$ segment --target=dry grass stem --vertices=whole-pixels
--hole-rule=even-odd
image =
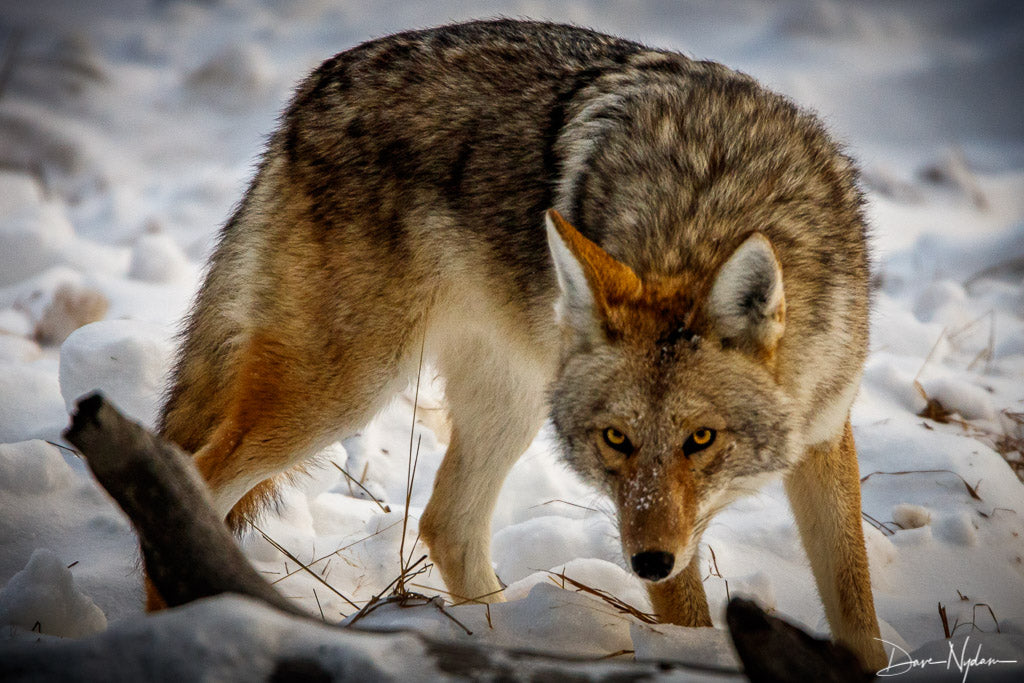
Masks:
[[[945,607],[944,607],[941,602],[938,605],[938,611],[941,622],[943,628],[944,636],[947,640],[951,637],[951,631],[949,626],[948,619]]]
[[[588,511],[595,512],[601,512],[600,510],[561,499],[553,499],[529,507],[528,509],[532,509],[556,503],[560,503]]]
[[[960,479],[971,498],[979,501],[983,500],[976,491],[980,487],[981,481],[972,486],[960,475],[948,469],[930,469],[924,470],[897,471],[893,472],[875,471],[868,474],[860,479],[861,485],[874,475],[883,475],[892,476],[929,473],[945,473],[952,474]]]
[[[1024,482],[1024,412],[1018,412],[1005,409],[1001,413],[1015,426],[999,435],[994,435],[993,447],[1007,462],[1011,468],[1020,479]]]
[[[985,364],[983,372],[988,372],[991,361],[994,357],[995,337],[995,328],[996,318],[994,309],[991,309],[982,315],[949,334],[948,338],[953,345],[958,345],[961,339],[966,336],[978,325],[988,317],[989,323],[989,332],[986,346],[980,350],[973,360],[967,365],[967,370],[971,371],[978,362],[983,360]]]
[[[940,333],[913,379],[913,385],[927,401],[927,396],[922,386],[919,381],[920,377],[936,352],[942,339],[947,335],[948,328],[944,328]]]
[[[276,549],[297,564],[300,568],[322,584],[354,608],[358,610],[359,606],[346,596],[335,588],[281,545],[264,532],[257,526],[253,524],[253,528]]]
[[[419,595],[405,590],[404,585],[406,581],[428,571],[432,565],[428,565],[412,571],[418,565],[428,557],[424,555],[408,567],[403,568],[400,574],[383,588],[380,592],[373,596],[353,618],[352,623],[357,621],[376,608],[375,605],[389,603],[405,597]],[[386,600],[381,597],[390,590],[392,586],[396,587],[394,592]]]
[[[403,593],[405,589],[403,583],[407,568],[407,563],[404,550],[412,491],[422,436],[416,441],[415,458],[414,462],[413,444],[415,435],[416,419],[421,382],[425,343],[426,328],[424,327],[419,355],[413,405],[413,411],[410,429],[410,435],[407,465],[407,482],[405,504],[403,515],[402,533],[400,542],[399,557],[400,574],[396,592]],[[410,553],[414,552],[415,545]]]
[[[592,587],[565,575],[564,569],[561,573],[556,573],[549,570],[550,577],[557,586],[559,583],[554,579],[561,579],[563,588],[566,582],[576,588],[578,592],[583,592],[595,596],[613,608],[619,613],[631,616],[644,623],[651,624],[656,624],[660,623],[655,615],[644,612],[606,591]]]
[[[342,557],[338,554],[391,529],[399,524],[402,520],[398,520],[372,533],[363,537],[347,545],[341,547],[325,555],[313,560],[308,566],[312,567],[321,562],[335,556]],[[288,573],[272,582],[272,585],[284,580],[302,571],[301,567],[292,572]],[[277,574],[277,572],[264,572],[271,573]]]
[[[445,595],[450,598],[452,607],[461,606],[467,604],[480,604],[483,599],[502,592],[506,589],[502,588],[476,597],[469,598],[440,588],[410,582],[409,585],[413,587]],[[489,608],[489,603],[481,603],[483,604]]]
[[[447,592],[445,593],[458,600],[457,602],[453,602],[453,606],[457,606],[465,604],[489,604],[487,603],[483,603],[483,600],[494,595],[498,595],[504,591],[505,587],[472,597],[467,597]]]
[[[393,580],[379,593],[371,598],[352,618],[346,625],[350,627],[380,607],[387,604],[396,604],[403,608],[421,606],[429,604],[434,606],[446,617],[462,629],[468,635],[472,635],[472,631],[452,615],[444,609],[443,601],[438,596],[430,597],[417,593],[408,591],[404,585],[416,585],[411,582],[412,579],[428,571],[433,566],[428,564],[411,571],[418,565],[426,560],[427,555],[423,555],[413,563],[403,569],[401,574]],[[387,598],[380,597],[394,585],[396,591]]]
[[[418,459],[423,435],[419,435],[413,460],[411,476],[408,482],[406,494],[405,514],[403,518],[403,529],[402,544],[404,544],[405,536],[405,530],[407,525],[408,511],[411,501],[411,495],[415,480],[415,476],[418,465]],[[413,543],[408,558],[402,559],[400,548],[400,562],[403,567],[408,566],[412,559],[412,556],[420,540],[420,535],[418,531]]]
[[[978,626],[976,622],[978,608],[986,608],[992,619],[997,633],[1001,633],[999,623],[990,605],[986,603],[977,603],[972,606],[972,614],[971,621],[960,623],[958,617],[950,628],[945,607],[939,602],[938,607],[940,619],[942,623],[944,633],[944,637],[948,640],[954,635],[959,628],[963,627],[970,626],[972,632],[977,631],[984,633],[988,632]],[[968,599],[958,592],[961,600],[966,600]]]
[[[885,535],[893,535],[897,532],[889,526],[893,525],[901,529],[903,528],[894,522],[881,522],[866,512],[862,510],[862,516],[866,521]]]
[[[327,622],[322,606],[320,602],[317,594],[315,588],[312,591],[317,605],[319,610],[322,621]]]
[[[999,507],[995,507],[990,513],[986,513],[982,511],[978,510],[979,515],[985,518],[989,518],[995,515],[995,513],[1001,511],[1006,512],[1012,514],[1017,514],[1016,510],[1009,508]]]
[[[358,480],[353,477],[344,469],[336,463],[331,460],[331,464],[341,472],[345,476],[349,483],[350,490],[353,483],[357,486],[386,513],[390,513],[391,511],[390,507],[377,498]]]
[[[46,443],[55,447],[61,450],[66,451],[72,454],[76,457],[81,459],[83,456],[78,450],[49,440],[45,440],[45,444]]]
[[[717,558],[713,548],[709,545],[708,547],[711,557],[708,568],[708,575],[703,578],[702,582],[714,576],[723,580],[726,593],[726,600],[727,602],[731,600],[730,591],[728,581],[721,573],[717,564]]]

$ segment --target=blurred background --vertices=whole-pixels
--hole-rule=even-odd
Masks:
[[[806,107],[816,109],[864,167],[867,184],[886,199],[918,200],[930,185],[954,185],[971,194],[971,173],[1003,173],[1024,167],[1024,11],[1016,0],[957,2],[862,0],[585,1],[427,2],[316,0],[0,0],[0,52],[4,58],[0,88],[0,168],[28,168],[42,177],[48,190],[66,199],[72,223],[82,234],[127,239],[140,229],[167,229],[194,258],[209,248],[209,236],[242,193],[256,155],[298,80],[326,57],[371,38],[402,30],[473,18],[508,16],[571,22],[701,58],[717,60],[752,75]],[[918,233],[914,226],[885,226],[884,248],[907,246]],[[1011,208],[996,198],[974,197],[1004,223]]]
[[[993,604],[1003,631],[1024,634],[1024,526],[1024,490],[1011,471],[1024,472],[1024,15],[1021,1],[825,0],[402,2],[394,0],[0,0],[0,587],[0,622],[32,626],[55,590],[48,574],[19,574],[43,548],[60,555],[41,557],[74,579],[105,616],[41,619],[54,635],[80,635],[141,611],[132,532],[75,457],[34,439],[57,441],[76,397],[99,386],[133,417],[152,426],[179,328],[219,229],[244,193],[262,148],[296,84],[322,60],[366,40],[407,29],[495,15],[570,22],[740,69],[820,115],[862,168],[876,258],[871,353],[853,415],[863,474],[895,471],[902,476],[872,476],[862,488],[878,615],[914,646],[943,637],[935,604],[964,626]],[[334,446],[326,456],[364,478],[366,487],[395,507],[388,517],[328,469],[289,496],[269,528],[276,539],[306,560],[334,548],[354,548],[331,566],[332,582],[362,601],[394,577],[398,530],[363,543],[367,527],[391,528],[405,497],[411,406],[400,401],[358,438]],[[623,569],[614,524],[592,491],[565,473],[542,434],[509,476],[494,521],[497,573],[524,593],[548,578],[534,571],[568,566],[638,606],[647,598]],[[703,539],[715,558],[705,583],[714,606],[722,604],[729,590],[746,590],[811,627],[822,627],[822,615],[781,488],[777,485],[724,513]],[[420,513],[444,450],[444,428],[420,420],[426,436],[410,510]],[[587,612],[569,629],[541,602],[545,619],[523,618],[536,642],[587,642],[579,627],[600,628]],[[262,571],[287,571],[288,561],[262,539],[249,539],[246,552]],[[317,584],[296,576],[287,593],[336,617],[348,607],[315,599]],[[621,624],[603,653],[631,647],[628,625]]]

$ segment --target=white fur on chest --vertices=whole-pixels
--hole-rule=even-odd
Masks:
[[[859,386],[859,377],[853,381],[837,396],[833,400],[814,412],[806,424],[803,436],[804,446],[809,447],[835,441],[842,433],[849,415],[849,411],[856,396]]]

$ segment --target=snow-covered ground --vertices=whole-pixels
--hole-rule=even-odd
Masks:
[[[502,14],[570,21],[731,65],[818,111],[863,166],[876,252],[876,286],[871,353],[853,416],[863,482],[863,506],[876,603],[886,639],[909,651],[927,644],[945,660],[944,625],[1003,658],[1024,660],[1024,488],[1015,473],[1024,469],[1024,239],[1024,14],[1015,2],[946,3],[869,1],[675,3],[671,2],[433,2],[99,0],[94,2],[0,1],[0,113],[0,626],[0,647],[30,649],[34,641],[102,635],[112,647],[149,631],[152,644],[219,634],[235,648],[275,652],[294,640],[267,636],[287,626],[231,599],[145,620],[131,528],[74,455],[56,445],[75,397],[99,387],[129,414],[152,426],[177,324],[187,309],[218,228],[242,194],[261,146],[296,81],[322,59],[366,39],[402,29]],[[508,477],[494,520],[494,558],[509,604],[449,609],[473,637],[431,606],[418,609],[382,608],[366,623],[415,626],[433,634],[597,656],[635,650],[637,655],[727,661],[723,641],[659,626],[657,632],[590,596],[561,589],[547,569],[604,590],[642,610],[650,609],[643,588],[624,570],[609,504],[564,470],[543,431]],[[244,542],[248,556],[278,588],[312,613],[340,621],[398,576],[413,409],[411,400],[399,400],[357,437],[328,449],[323,466],[286,493],[281,510],[264,521]],[[781,487],[777,484],[725,511],[705,535],[706,587],[718,623],[727,595],[746,593],[813,630],[828,631]],[[416,526],[447,440],[438,387],[427,387],[417,416],[418,466],[411,494],[404,553],[416,559]],[[431,595],[443,587],[435,574],[413,578],[414,589]],[[255,660],[224,659],[238,670],[264,671]],[[357,478],[382,504],[373,501],[329,462]],[[274,545],[310,566],[314,578]]]

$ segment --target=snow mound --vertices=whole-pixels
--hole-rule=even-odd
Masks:
[[[53,551],[40,547],[32,555],[25,569],[14,575],[0,592],[0,624],[17,626],[56,636],[77,638],[90,635],[103,631],[107,624],[106,616],[89,597],[80,592],[70,571]]]
[[[9,443],[34,438],[53,431],[55,416],[63,416],[64,412],[58,383],[52,372],[34,365],[25,365],[18,363],[0,362],[0,443]]]
[[[604,592],[644,612],[651,612],[648,594],[639,579],[621,567],[608,561],[592,558],[577,558],[558,566],[551,570],[554,574],[544,571],[536,572],[519,581],[508,586],[504,594],[507,600],[516,600],[525,596],[538,584],[562,585],[561,574],[584,585]],[[573,589],[572,584],[566,580],[565,585],[566,589]]]
[[[615,531],[606,518],[569,519],[554,515],[533,518],[507,527],[495,533],[492,552],[498,575],[506,582],[515,582],[539,571],[561,566],[575,558],[603,556],[604,540]]]
[[[187,77],[186,84],[189,91],[205,101],[234,109],[245,105],[267,94],[274,80],[274,68],[266,53],[255,44],[241,44],[227,47],[212,57]]]
[[[913,310],[916,317],[924,322],[930,322],[950,319],[964,303],[967,297],[966,291],[961,283],[945,279],[928,284],[916,298]]]
[[[996,410],[993,404],[990,392],[969,382],[949,377],[938,377],[921,381],[922,385],[929,397],[939,401],[947,409],[957,413],[966,419],[974,419],[991,420],[995,418]]]
[[[7,363],[27,363],[38,360],[42,354],[42,350],[36,342],[21,335],[14,334],[4,331],[2,324],[3,315],[0,311],[0,364]]]
[[[543,649],[551,651],[573,652],[585,656],[602,656],[633,648],[628,626],[635,621],[593,597],[570,590],[564,590],[550,583],[540,583],[533,587],[525,599],[490,606],[490,611],[495,630],[502,632],[505,638],[521,639],[521,644],[543,645]],[[553,613],[559,614],[557,619],[550,618]]]
[[[913,529],[923,527],[931,523],[931,514],[929,510],[923,506],[907,504],[899,504],[893,507],[892,516],[894,522],[904,529]]]
[[[75,270],[77,277],[82,277],[77,271],[123,273],[127,266],[128,253],[126,249],[91,241],[76,235],[67,210],[61,203],[54,201],[33,201],[32,191],[25,184],[24,179],[12,174],[0,175],[0,196],[10,191],[12,198],[0,199],[0,244],[4,245],[0,257],[0,286],[3,300],[9,298],[12,291],[24,291],[29,278],[35,278],[57,266],[66,266]]]
[[[68,487],[74,482],[74,475],[56,448],[42,441],[35,440],[12,444],[0,444],[0,490],[6,491],[8,496],[24,495],[58,491]]]
[[[60,261],[61,254],[74,240],[74,230],[63,208],[57,202],[25,204],[0,219],[0,240],[4,245],[3,254],[0,259],[0,286],[13,284],[39,272]],[[7,188],[0,185],[0,194]]]
[[[631,636],[637,660],[669,660],[699,663],[703,665],[736,668],[741,667],[727,631],[715,628],[691,628],[667,624],[652,625],[636,623],[631,625]]]
[[[61,347],[59,373],[60,389],[68,412],[72,411],[76,401],[89,392],[100,390],[125,413],[151,428],[156,422],[161,392],[164,386],[166,368],[170,367],[172,349],[168,332],[161,326],[139,321],[123,320],[94,322],[73,332]]]
[[[965,512],[946,514],[933,524],[936,535],[940,538],[952,544],[972,547],[977,545],[978,535],[974,517]]]
[[[128,277],[149,282],[174,282],[188,276],[191,272],[186,254],[169,235],[162,233],[141,235],[135,243],[132,251]]]
[[[41,110],[33,108],[29,111],[0,113],[0,149],[4,150],[4,157],[7,167],[37,172],[41,169],[58,174],[68,175],[85,173],[91,159],[81,142],[64,130],[58,117],[40,116]]]

